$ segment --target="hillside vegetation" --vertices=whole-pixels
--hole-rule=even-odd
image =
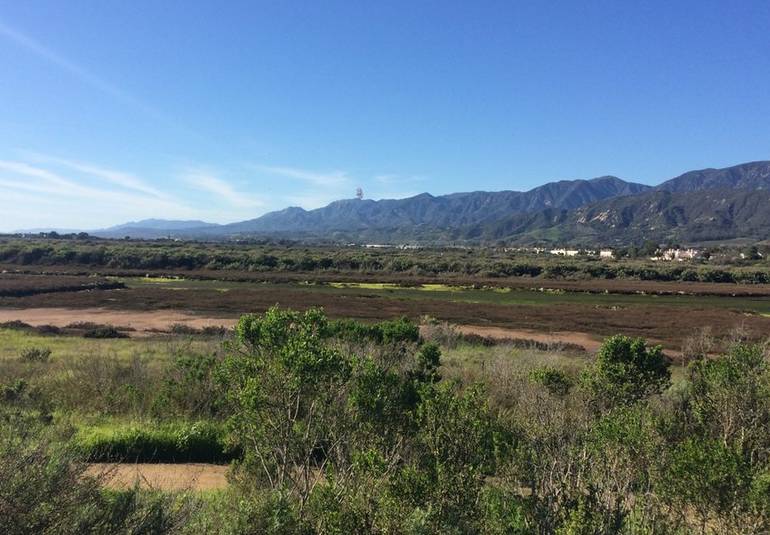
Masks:
[[[310,280],[321,275],[384,277],[399,281],[414,277],[467,280],[470,285],[480,281],[518,277],[555,279],[615,279],[733,283],[769,283],[767,257],[744,258],[735,250],[714,251],[710,258],[701,258],[693,262],[669,263],[652,262],[643,256],[654,254],[657,247],[651,242],[617,252],[626,256],[619,261],[605,261],[585,256],[568,258],[545,254],[508,251],[503,248],[443,249],[375,249],[355,247],[313,247],[266,245],[209,244],[190,242],[147,242],[95,240],[0,240],[0,263],[12,269],[68,269],[89,274],[96,272],[120,272],[134,270],[160,270],[210,278],[233,272],[233,277],[253,278],[261,274],[305,274]]]

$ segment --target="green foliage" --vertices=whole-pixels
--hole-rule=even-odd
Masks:
[[[86,330],[83,334],[84,338],[104,339],[125,338],[129,336],[125,333],[120,331],[116,328],[112,326],[102,326]]]
[[[402,469],[400,479],[395,482],[400,494],[408,497],[415,505],[428,512],[427,520],[433,531],[471,533],[484,513],[479,504],[486,476],[494,471],[499,437],[482,389],[472,388],[458,396],[452,384],[445,383],[437,386],[425,385],[420,389],[421,401],[417,408],[416,419],[418,430],[416,440],[420,452],[413,464]]]
[[[238,245],[226,243],[139,242],[5,239],[0,241],[0,262],[22,266],[88,266],[92,268],[154,270],[186,272],[200,270],[291,273],[380,274],[402,277],[406,273],[413,275],[503,278],[512,277],[630,279],[665,281],[680,281],[721,282],[754,284],[770,282],[770,276],[764,268],[765,259],[756,257],[751,250],[741,266],[727,265],[663,265],[650,262],[645,258],[653,255],[658,246],[653,242],[646,243],[642,251],[633,246],[619,254],[624,259],[610,264],[599,264],[595,258],[562,258],[521,253],[514,259],[506,249],[422,249],[418,252],[395,250],[365,250],[344,247],[288,247],[263,243]],[[115,281],[100,281],[99,287],[120,287]]]
[[[304,502],[320,476],[327,460],[344,445],[337,434],[341,429],[339,420],[345,414],[342,393],[351,373],[351,365],[341,354],[326,344],[327,321],[322,312],[315,310],[300,313],[273,308],[261,316],[244,316],[236,327],[236,343],[220,367],[220,377],[231,412],[229,423],[232,442],[243,448],[245,473],[262,479],[274,490],[291,489]]]
[[[416,343],[419,339],[419,326],[414,323],[407,318],[400,318],[395,320],[388,320],[372,324],[367,324],[352,320],[337,320],[326,323],[326,335],[352,341],[368,340],[378,344]]]
[[[221,355],[211,341],[184,336],[164,349],[163,358],[150,359],[123,352],[129,342],[151,351],[147,341],[73,339],[79,344],[114,348],[122,353],[112,359],[73,356],[72,340],[7,330],[19,346],[6,353],[0,412],[0,532],[160,533],[178,530],[183,516],[185,533],[459,533],[765,533],[770,531],[770,374],[765,346],[737,344],[724,356],[709,355],[692,363],[676,387],[660,395],[670,382],[668,365],[660,349],[626,337],[607,338],[593,363],[574,385],[575,370],[557,355],[511,349],[461,345],[464,358],[477,360],[480,372],[471,374],[451,360],[456,351],[420,340],[415,326],[403,319],[383,325],[328,321],[321,311],[296,312],[274,308],[262,315],[243,316]],[[192,504],[181,497],[135,490],[105,492],[83,472],[82,459],[145,461],[234,461],[230,488],[196,497]],[[51,346],[57,357],[47,362],[21,361],[18,347]],[[70,441],[63,424],[67,419],[80,429]],[[113,414],[100,425],[87,425],[103,413]]]
[[[569,375],[560,369],[549,366],[544,366],[532,370],[529,375],[530,380],[541,385],[549,391],[552,395],[559,396],[565,396],[569,391],[573,384],[573,382]]]
[[[587,371],[582,378],[584,386],[590,392],[598,406],[609,407],[632,403],[662,391],[670,384],[670,374],[667,361],[660,346],[648,347],[643,339],[633,339],[619,334],[605,340],[597,354],[596,361],[592,368]]]
[[[219,361],[218,355],[203,355],[185,352],[175,357],[173,364],[167,372],[161,394],[155,403],[156,412],[167,415],[173,412],[181,415],[206,417],[217,414],[219,407],[219,398],[220,392],[215,374]]]
[[[43,534],[51,535],[85,533],[100,535],[119,533],[148,533],[159,534],[176,532],[186,523],[193,511],[189,501],[167,494],[150,493],[131,488],[121,492],[104,492],[99,477],[86,473],[86,466],[75,460],[69,452],[52,445],[49,430],[42,427],[37,421],[4,412],[0,417],[0,532],[10,535]]]
[[[74,437],[73,447],[82,459],[99,462],[227,462],[238,454],[229,450],[225,444],[225,433],[223,427],[212,422],[200,421],[198,422],[179,422],[151,425],[114,425],[81,429]]]
[[[416,381],[423,383],[436,383],[440,381],[441,377],[438,370],[441,364],[441,351],[438,345],[434,343],[426,343],[421,347],[416,356],[416,368],[412,375]]]
[[[663,472],[659,489],[661,496],[683,509],[687,506],[692,506],[704,521],[713,513],[719,515],[732,511],[738,505],[736,501],[746,492],[748,474],[745,465],[737,452],[719,442],[689,438],[673,450]]]

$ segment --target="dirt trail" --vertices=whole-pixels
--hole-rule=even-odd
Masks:
[[[56,307],[58,308],[0,309],[0,322],[19,320],[34,326],[43,325],[51,325],[62,327],[74,322],[89,322],[119,326],[131,327],[139,333],[150,330],[162,330],[167,329],[174,324],[182,324],[196,328],[201,328],[209,326],[220,326],[231,327],[235,324],[236,320],[232,318],[220,318],[204,317],[179,311],[162,310],[146,311],[114,310],[103,308],[93,308],[73,309]]]
[[[601,338],[585,333],[565,331],[553,332],[546,333],[541,331],[537,331],[520,329],[511,329],[500,327],[484,326],[462,325],[457,325],[453,327],[459,332],[463,334],[471,334],[498,339],[526,339],[548,344],[559,343],[567,343],[576,344],[582,346],[589,352],[594,352],[601,346]]]
[[[209,326],[223,326],[230,329],[238,320],[233,318],[207,316],[176,310],[117,310],[99,307],[79,308],[52,307],[46,308],[8,309],[0,308],[0,323],[8,321],[19,320],[34,326],[45,325],[53,325],[63,327],[71,323],[80,321],[129,327],[136,330],[127,333],[132,336],[148,336],[154,332],[168,330],[173,324],[182,324],[199,329]],[[464,334],[471,334],[500,339],[510,338],[517,339],[527,339],[545,343],[570,343],[582,346],[589,352],[594,352],[600,347],[603,337],[597,334],[575,331],[550,331],[464,324],[453,324],[454,329]],[[668,348],[666,352],[676,355],[678,351]],[[652,343],[662,343],[654,338],[647,338]]]
[[[228,484],[226,477],[228,466],[196,463],[174,464],[151,464],[147,463],[127,464],[94,463],[89,465],[86,474],[104,479],[104,486],[115,489],[122,489],[130,487],[137,483],[143,488],[169,491],[184,490],[213,490],[225,488]]]
[[[594,353],[600,348],[603,341],[603,337],[586,333],[566,331],[559,331],[546,333],[541,331],[511,329],[500,327],[465,325],[455,325],[454,328],[459,332],[465,334],[473,334],[498,339],[527,339],[548,344],[561,343],[570,343],[582,346],[590,353]],[[666,348],[665,353],[672,357],[681,356],[681,350]],[[646,341],[651,345],[662,344],[662,341],[650,338]]]

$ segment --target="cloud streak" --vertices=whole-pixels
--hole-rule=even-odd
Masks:
[[[206,192],[214,194],[232,205],[241,208],[249,208],[264,207],[266,203],[262,199],[251,196],[237,190],[229,183],[208,172],[200,170],[194,170],[186,172],[183,177],[185,181],[197,189]]]
[[[132,208],[147,211],[155,210],[159,214],[170,213],[177,214],[184,213],[191,214],[193,210],[172,200],[140,194],[101,189],[83,185],[63,177],[55,172],[23,162],[0,160],[0,185],[6,188],[21,191],[32,192],[57,198],[63,198],[88,199],[113,206],[121,209]],[[19,176],[28,179],[36,179],[36,182],[28,180],[18,181]],[[12,179],[8,179],[9,174]],[[98,207],[89,207],[93,209]]]
[[[49,63],[68,73],[85,84],[109,96],[142,112],[153,119],[165,125],[207,142],[210,140],[178,123],[159,110],[121,88],[67,58],[22,32],[14,28],[0,18],[0,36]]]
[[[351,179],[344,171],[320,172],[312,171],[293,167],[281,166],[257,165],[253,165],[252,168],[263,173],[299,180],[316,186],[325,187],[351,185]]]
[[[159,116],[159,113],[128,93],[46,47],[37,41],[0,20],[0,36],[4,37],[24,49],[68,72],[87,84],[104,93],[140,108],[149,113]]]
[[[169,199],[168,195],[149,185],[141,179],[131,174],[87,163],[50,156],[32,152],[28,154],[37,161],[61,166],[68,169],[84,173],[110,183],[114,184],[123,188],[146,194],[161,199]]]

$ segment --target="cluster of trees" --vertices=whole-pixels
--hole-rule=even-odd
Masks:
[[[241,486],[257,490],[275,528],[322,533],[416,532],[421,533],[564,533],[763,532],[770,529],[770,379],[763,347],[738,345],[720,359],[696,359],[688,370],[688,380],[671,391],[669,364],[659,347],[648,347],[642,340],[616,336],[605,341],[593,365],[574,378],[552,367],[531,371],[527,381],[492,405],[484,387],[440,381],[440,349],[427,343],[410,352],[381,345],[379,350],[352,354],[329,340],[326,318],[316,310],[303,314],[274,309],[263,316],[243,317],[237,328],[237,342],[222,364],[221,375],[230,408],[230,437],[245,453],[237,473]]]
[[[25,241],[0,242],[0,264],[60,266],[75,265],[114,269],[169,270],[225,270],[255,272],[285,272],[374,273],[381,274],[429,276],[486,277],[598,278],[603,279],[625,278],[658,281],[689,281],[743,283],[770,283],[770,271],[761,267],[740,267],[693,265],[657,265],[634,260],[609,263],[593,259],[561,259],[532,256],[515,258],[495,250],[462,250],[372,251],[355,248],[299,248],[267,246],[204,245],[191,243],[78,242],[66,241],[25,242]],[[765,261],[756,254],[753,263]]]

